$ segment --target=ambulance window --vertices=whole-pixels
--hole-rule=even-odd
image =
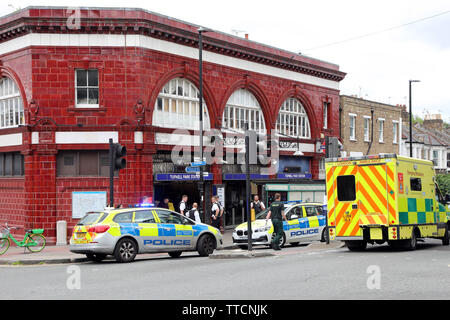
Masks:
[[[354,201],[356,198],[355,177],[356,176],[351,175],[347,175],[345,176],[338,176],[337,179],[337,186],[338,200],[341,201]]]
[[[411,178],[410,181],[411,191],[422,191],[422,189],[421,178]]]
[[[135,213],[135,217],[134,222],[137,223],[155,223],[155,220],[153,215],[151,211],[145,210],[147,211],[136,211]]]
[[[126,212],[118,214],[114,217],[113,221],[117,223],[130,223],[132,222],[132,218],[133,212],[129,211],[131,212]]]

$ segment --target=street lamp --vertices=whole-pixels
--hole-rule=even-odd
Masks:
[[[411,84],[414,82],[420,82],[420,80],[409,80],[409,131],[410,149],[410,156],[412,159],[413,155],[413,147],[412,138],[412,105]]]
[[[198,161],[203,161],[203,75],[202,60],[203,38],[203,33],[212,31],[213,30],[202,27],[200,27],[197,29],[199,36],[199,136],[200,160]],[[199,209],[201,216],[203,213],[204,189],[204,166],[200,166],[199,190],[200,196],[200,200]]]

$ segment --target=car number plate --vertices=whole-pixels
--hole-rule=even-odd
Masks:
[[[75,233],[75,239],[85,239],[86,235],[87,234],[83,232],[81,233]]]

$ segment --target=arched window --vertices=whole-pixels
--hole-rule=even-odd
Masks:
[[[0,80],[0,128],[5,128],[14,127],[25,124],[23,103],[18,86],[16,84],[13,80],[7,77],[2,77]]]
[[[297,99],[293,98],[288,98],[283,104],[280,109],[277,120],[276,127],[277,131],[283,135],[307,139],[311,139],[311,132],[308,117],[303,106]]]
[[[176,78],[171,80],[164,86],[157,99],[155,105],[152,122],[154,126],[169,128],[176,128],[198,130],[199,128],[199,90],[188,80],[180,78]],[[208,112],[206,104],[203,104],[203,129],[207,130],[210,128],[210,124]]]
[[[248,91],[243,89],[238,89],[230,97],[226,105],[223,115],[223,127],[238,131],[245,131],[245,123],[249,122],[249,129],[264,133],[266,129],[265,123],[262,111],[258,102],[254,95]]]

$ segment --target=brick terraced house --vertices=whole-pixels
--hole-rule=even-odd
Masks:
[[[187,129],[193,136],[199,125],[198,26],[141,9],[95,8],[81,8],[77,11],[61,7],[29,7],[0,18],[0,223],[28,227],[44,227],[49,242],[55,242],[57,221],[66,220],[70,230],[85,211],[105,203],[108,198],[108,138],[127,146],[127,167],[115,175],[115,203],[136,204],[145,194],[157,201],[168,195],[177,204],[182,193],[187,193],[192,201],[198,200],[196,176],[183,174],[185,166],[170,162],[170,154],[175,140],[187,138],[173,135],[175,128]],[[313,189],[319,184],[320,140],[324,135],[339,136],[339,83],[345,75],[337,65],[251,41],[216,31],[205,33],[203,39],[204,127],[241,132],[248,121],[251,129],[268,133],[275,129],[281,132],[279,173],[266,178],[254,167],[253,184],[255,192],[264,193],[264,186],[269,181],[288,188],[298,196],[322,201],[324,189]],[[206,191],[210,195],[216,186],[226,186],[226,207],[234,213],[226,225],[240,222],[245,188],[240,165],[214,165],[207,166]],[[228,152],[236,152],[236,139],[224,142]],[[186,142],[194,150],[197,144]]]

